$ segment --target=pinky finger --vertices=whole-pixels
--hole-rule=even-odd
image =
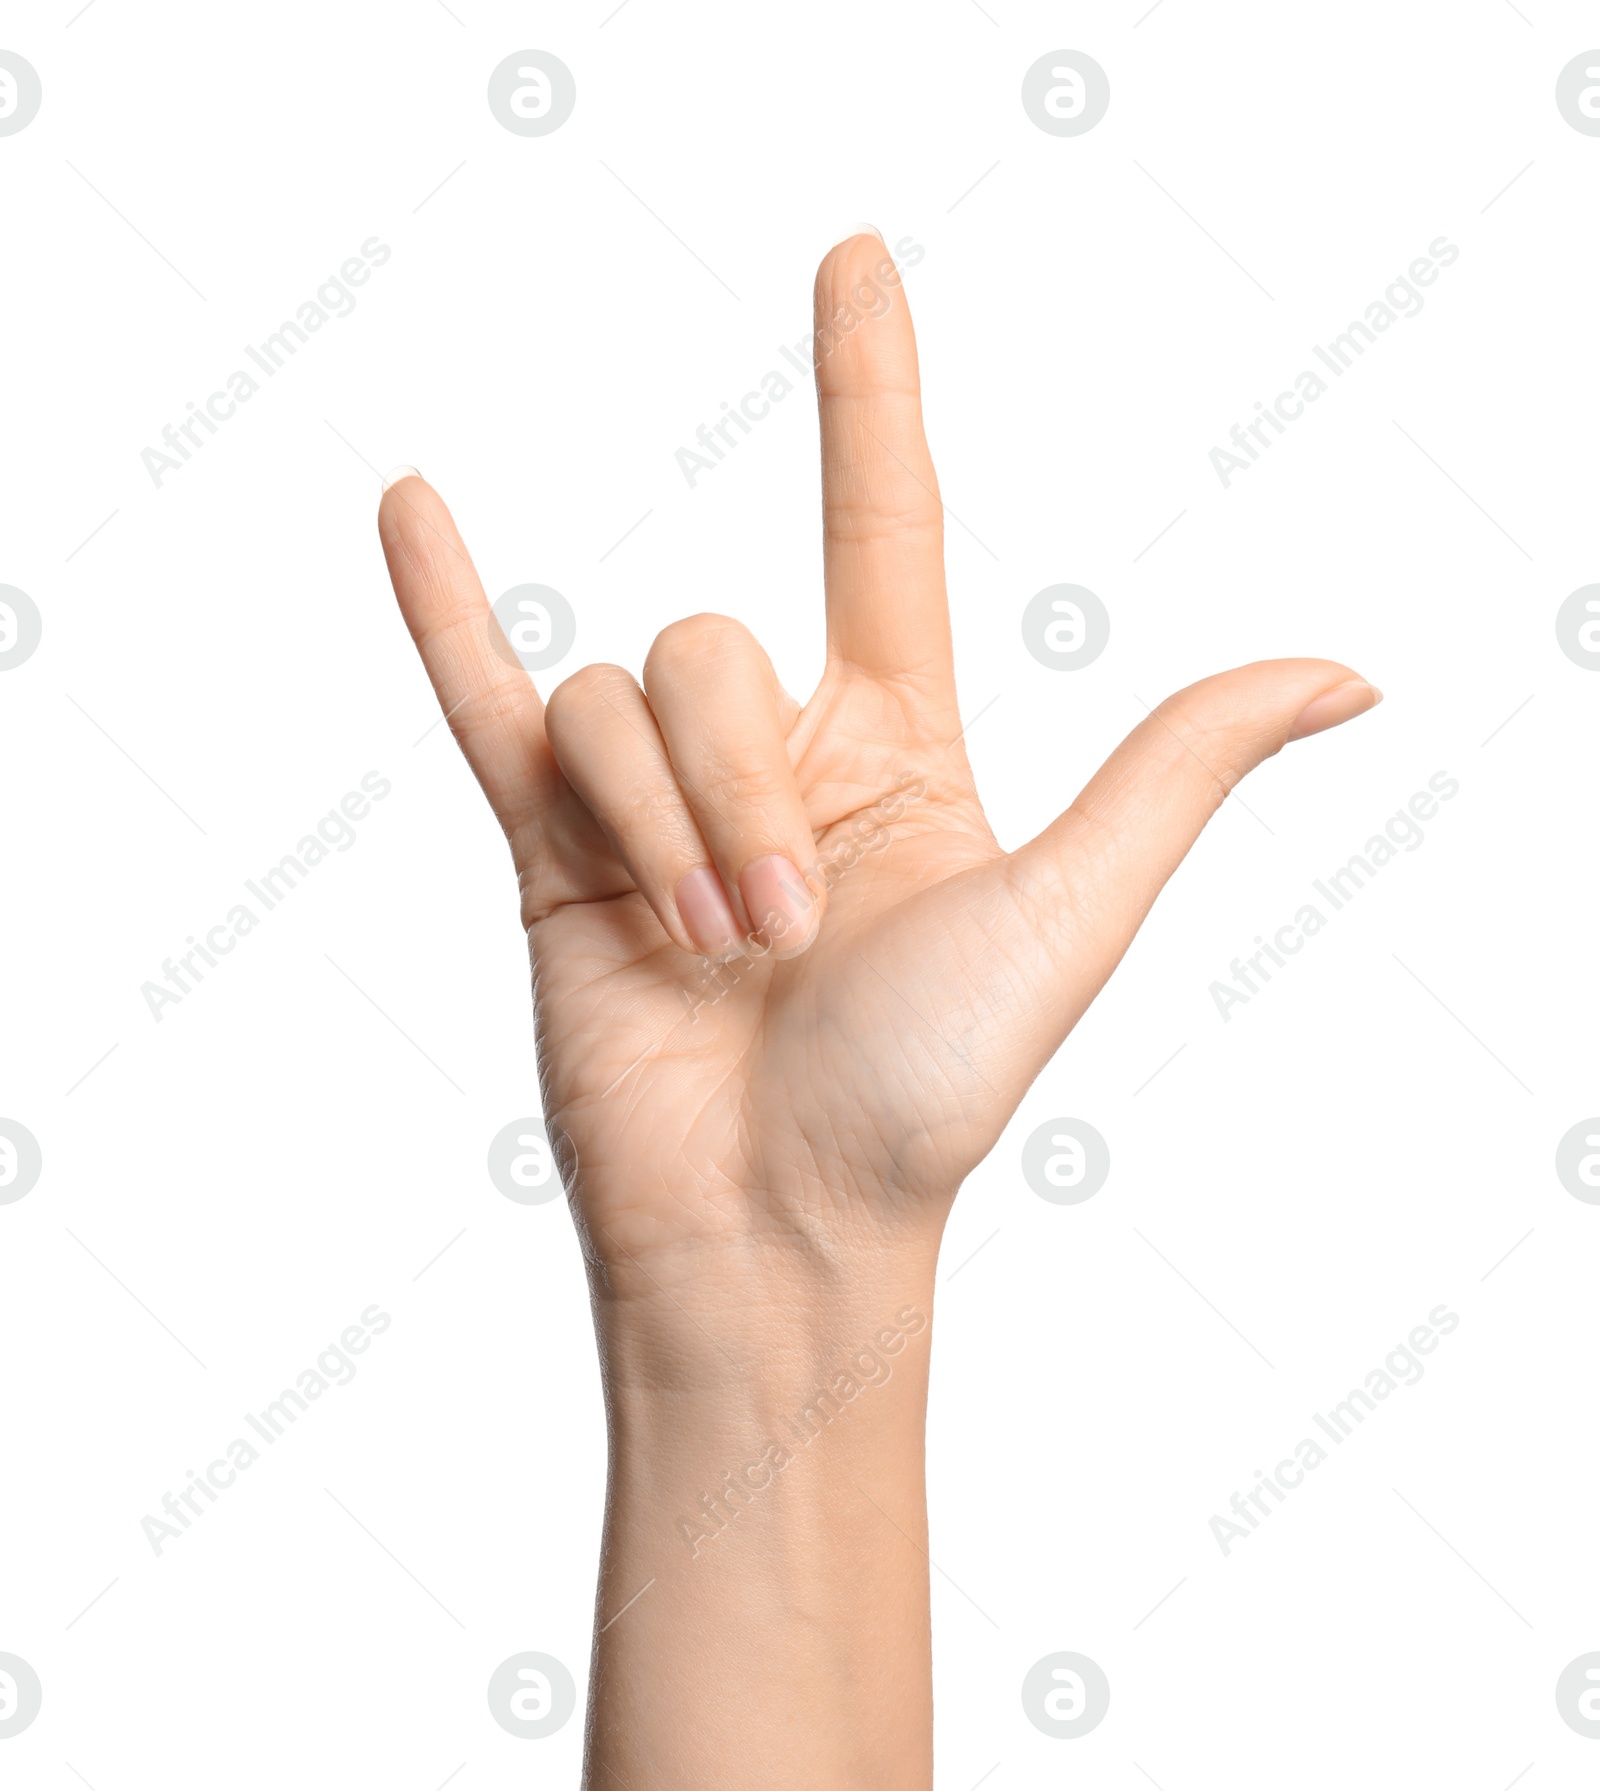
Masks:
[[[379,530],[397,600],[447,721],[506,833],[514,837],[537,819],[555,795],[552,762],[545,743],[540,699],[526,672],[494,651],[490,609],[478,576],[447,507],[431,486],[408,469],[408,476],[391,478],[380,503]]]

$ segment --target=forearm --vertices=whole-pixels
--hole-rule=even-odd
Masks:
[[[596,1623],[586,1787],[653,1791],[710,1791],[761,1784],[834,1790],[926,1791],[931,1784],[931,1682],[924,1476],[924,1425],[932,1309],[932,1256],[873,1272],[869,1286],[820,1288],[803,1279],[713,1275],[637,1293],[644,1271],[621,1270],[634,1296],[618,1299],[602,1286],[596,1299],[611,1439],[610,1479]]]

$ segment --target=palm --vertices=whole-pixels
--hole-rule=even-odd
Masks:
[[[974,794],[960,742],[866,736],[863,724],[883,726],[893,706],[829,677],[797,720],[790,736],[802,794],[832,891],[827,924],[810,950],[784,963],[757,952],[718,971],[674,948],[637,891],[560,907],[530,927],[549,1120],[572,1143],[591,1225],[631,1255],[670,1236],[749,1226],[752,1197],[776,1204],[779,1216],[869,1185],[951,1190],[989,1146],[1013,1105],[988,1088],[957,1037],[971,1030],[979,964],[967,958],[954,978],[928,970],[959,934],[963,895],[952,882],[1002,857]]]
[[[1359,712],[1377,695],[1344,667],[1309,659],[1253,665],[1190,687],[1141,724],[1062,817],[1020,852],[1002,853],[981,811],[961,738],[942,564],[942,509],[922,429],[911,321],[902,297],[819,352],[829,658],[822,684],[804,709],[782,692],[753,638],[726,618],[698,617],[663,631],[638,684],[618,667],[587,667],[556,690],[547,709],[508,655],[447,509],[419,478],[390,488],[379,520],[397,594],[443,707],[513,846],[532,953],[547,1122],[564,1141],[581,1222],[597,1255],[639,1253],[757,1227],[801,1237],[847,1213],[885,1225],[928,1201],[946,1201],[998,1136],[1024,1090],[1110,974],[1161,886],[1234,781],[1288,739]],[[768,954],[752,874],[780,862],[809,905],[799,955]],[[887,266],[881,241],[861,235],[835,249],[818,275],[819,320]],[[757,941],[715,975],[686,893],[697,879],[735,932]]]

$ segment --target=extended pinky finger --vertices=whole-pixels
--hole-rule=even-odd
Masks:
[[[545,745],[540,698],[525,671],[494,651],[491,612],[478,576],[447,507],[437,493],[411,469],[398,469],[386,485],[379,512],[379,530],[397,600],[450,727],[508,836],[515,837],[543,814],[555,795],[552,763]]]
[[[675,776],[659,728],[637,682],[620,667],[596,663],[571,676],[553,692],[544,716],[548,739],[563,774],[599,824],[670,938],[683,949],[712,958],[726,957],[738,947],[741,935],[728,895]]]

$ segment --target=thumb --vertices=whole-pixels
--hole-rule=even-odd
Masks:
[[[1122,742],[1071,806],[1046,830],[1010,857],[1004,873],[1026,926],[1053,931],[1054,939],[1041,939],[1064,986],[1042,989],[1051,1027],[1064,1036],[1114,970],[1159,893],[1213,815],[1245,775],[1288,743],[1339,725],[1377,705],[1382,694],[1348,667],[1327,660],[1289,659],[1254,663],[1205,679],[1168,698]]]

